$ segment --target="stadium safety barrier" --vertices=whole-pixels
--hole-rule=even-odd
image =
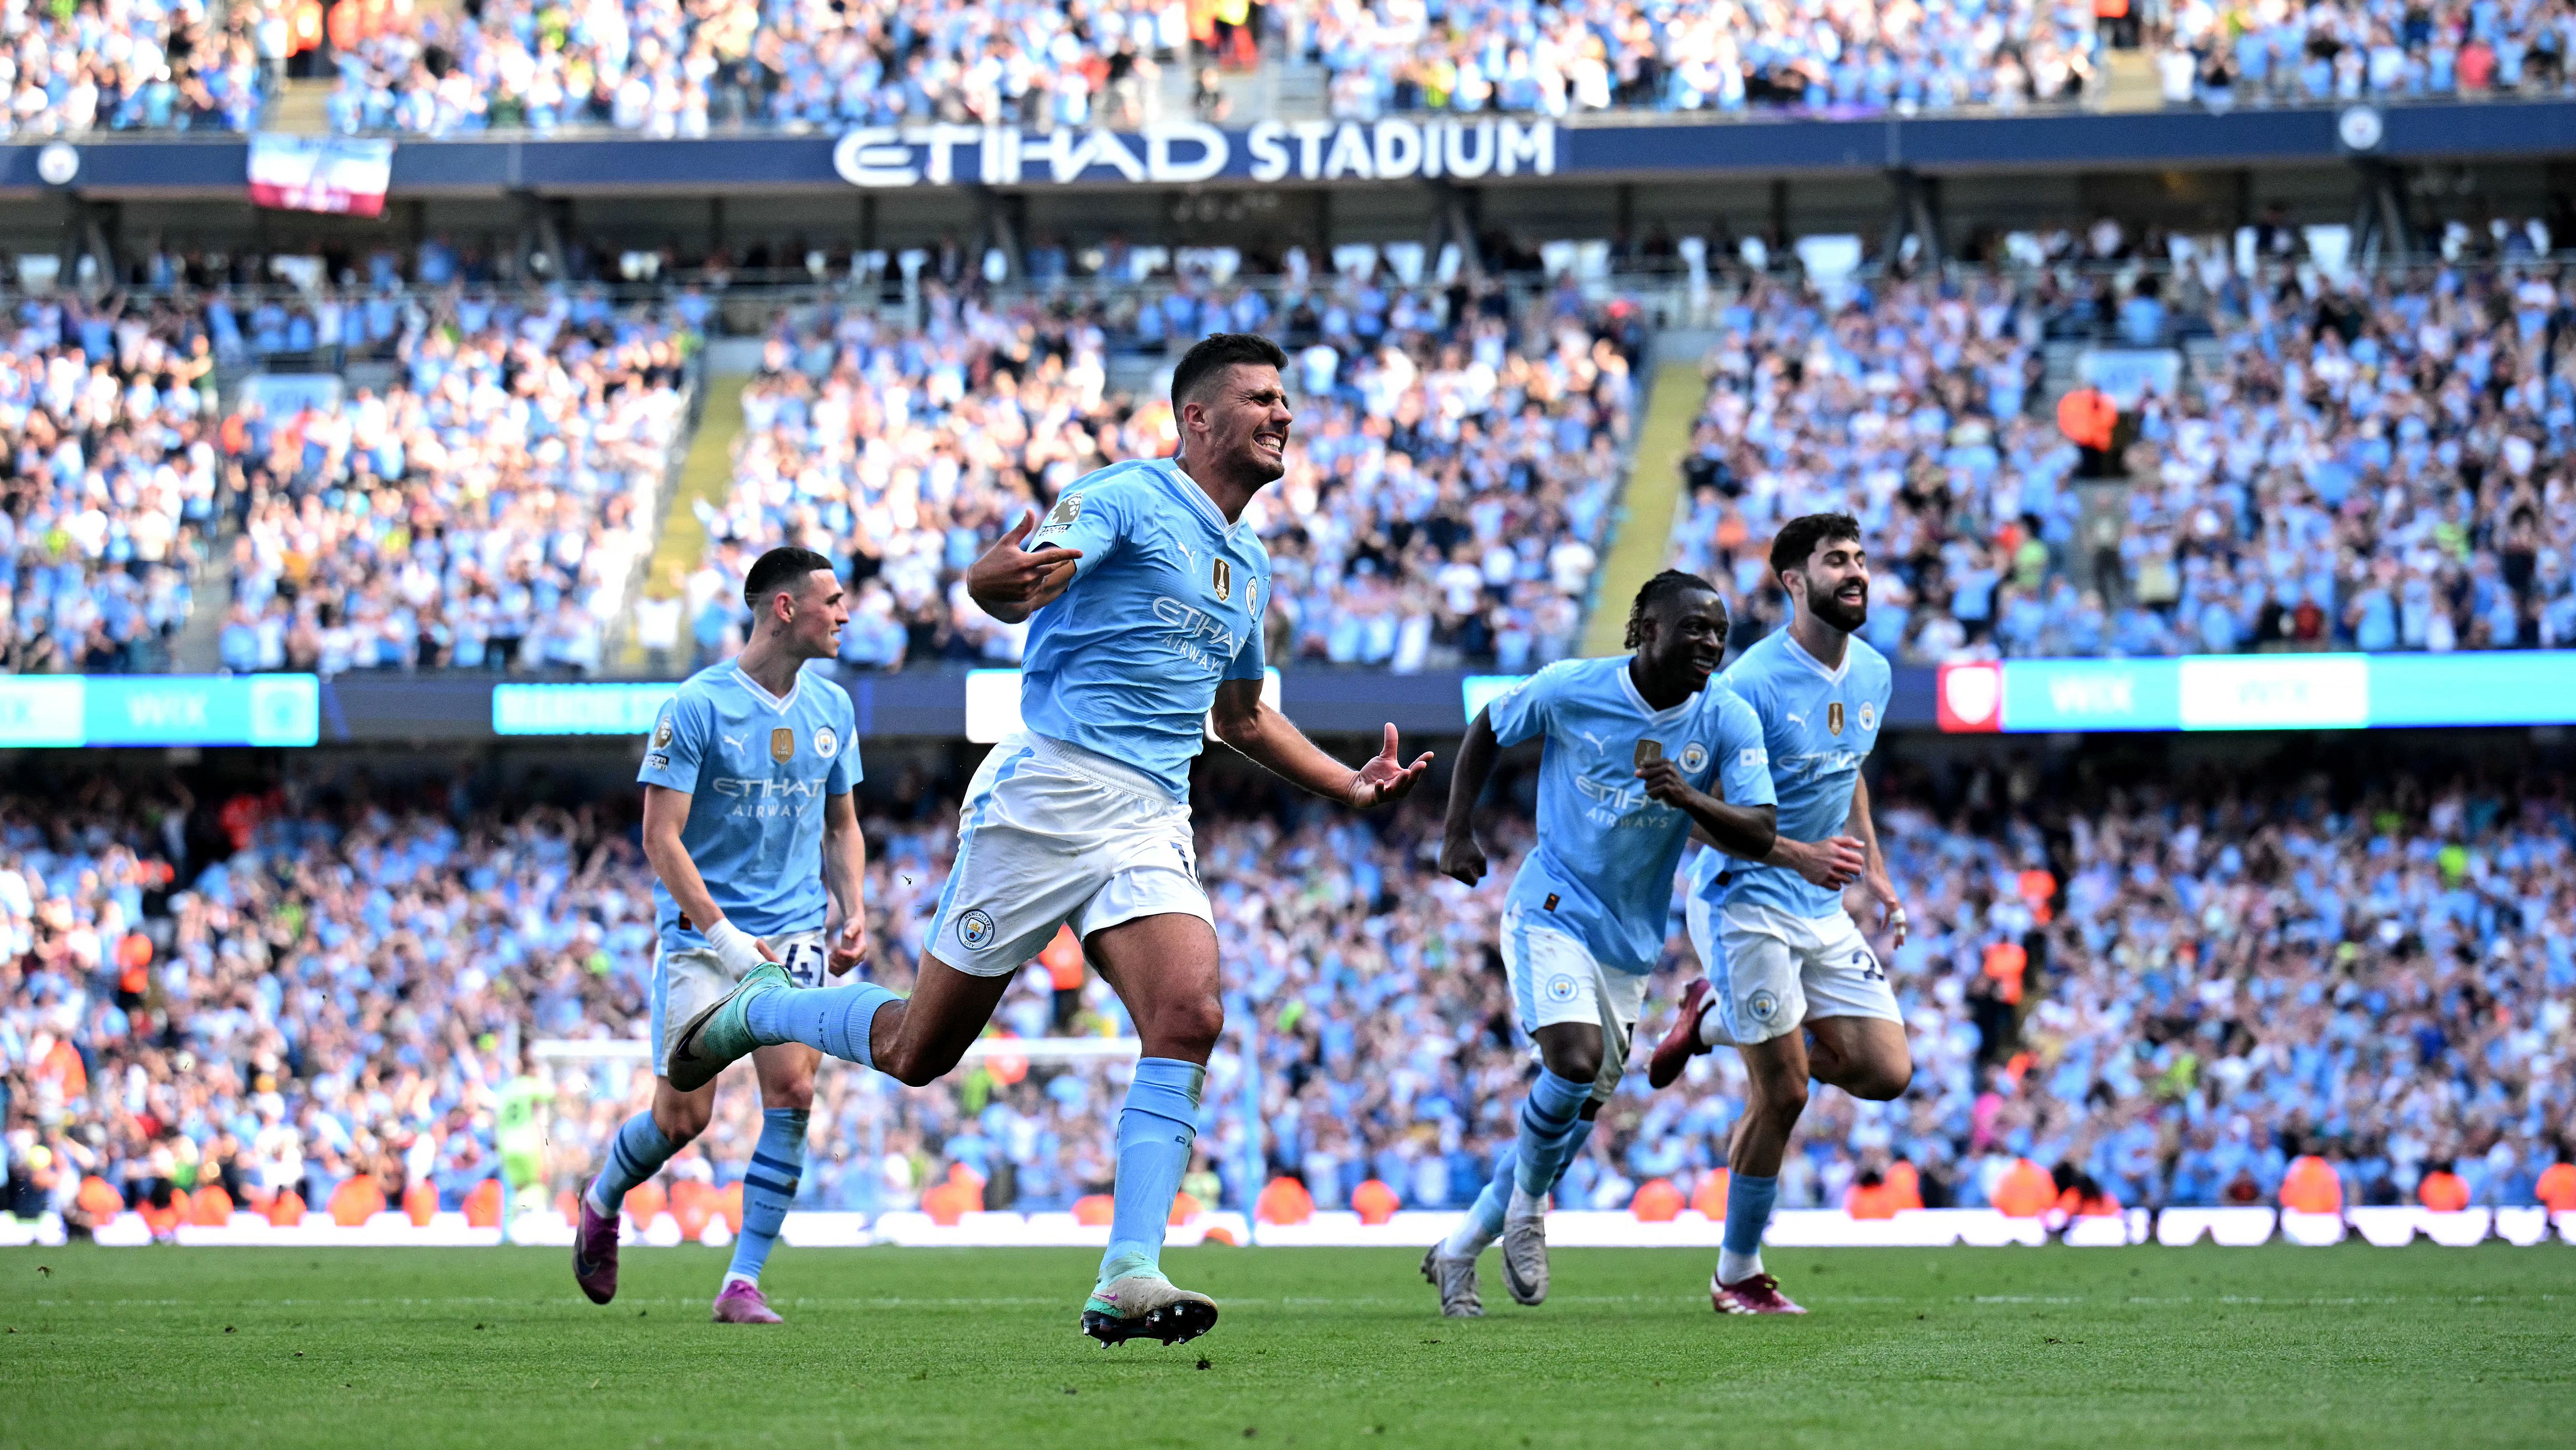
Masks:
[[[1782,1210],[1775,1215],[1764,1242],[1779,1248],[1880,1248],[2139,1245],[2252,1247],[2279,1239],[2300,1246],[2329,1246],[2350,1237],[2380,1247],[2405,1247],[2421,1237],[2439,1246],[2470,1247],[2493,1239],[2515,1246],[2576,1242],[2576,1213],[2525,1206],[2439,1212],[2411,1206],[2353,1208],[2340,1215],[2279,1213],[2268,1207],[2143,1209],[2063,1221],[2007,1216],[1992,1208],[1908,1209],[1889,1218],[1856,1219],[1839,1209]],[[787,1215],[780,1236],[792,1247],[1103,1247],[1109,1226],[1079,1221],[1075,1212],[965,1212],[946,1223],[916,1209],[871,1216],[855,1212],[795,1211]],[[501,1228],[473,1226],[464,1212],[436,1212],[425,1225],[391,1208],[349,1226],[316,1209],[291,1226],[244,1211],[222,1226],[179,1225],[172,1238],[180,1246],[294,1247],[493,1247],[505,1241]],[[1423,1247],[1445,1236],[1457,1223],[1455,1211],[1403,1211],[1375,1224],[1348,1210],[1318,1210],[1301,1223],[1249,1225],[1238,1212],[1198,1212],[1169,1229],[1171,1246],[1256,1243],[1265,1247]],[[1642,1220],[1629,1211],[1561,1211],[1549,1215],[1549,1241],[1555,1247],[1655,1247],[1716,1249],[1724,1222],[1688,1208],[1668,1219]],[[524,1211],[509,1225],[508,1243],[569,1247],[574,1230],[552,1207]],[[62,1244],[68,1235],[59,1215],[0,1220],[0,1247]],[[126,1211],[100,1226],[93,1237],[103,1247],[139,1247],[155,1241],[142,1215]],[[640,1231],[629,1218],[623,1242],[638,1247],[676,1247],[685,1237],[674,1214],[659,1210]],[[731,1242],[730,1228],[720,1214],[709,1218],[695,1241],[714,1247]]]

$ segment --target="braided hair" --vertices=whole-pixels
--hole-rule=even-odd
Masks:
[[[1636,595],[1627,621],[1623,647],[1634,650],[1642,643],[1644,617],[1650,608],[1667,600],[1693,590],[1715,592],[1709,581],[1697,575],[1668,568],[1649,579]]]

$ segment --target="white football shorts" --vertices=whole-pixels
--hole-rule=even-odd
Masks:
[[[1771,907],[1740,903],[1714,908],[1696,891],[1686,901],[1685,918],[1691,942],[1708,973],[1727,1034],[1738,1046],[1765,1042],[1797,1030],[1810,1020],[1831,1017],[1856,1017],[1903,1021],[1885,971],[1850,915],[1840,910],[1825,918],[1802,918]]]
[[[650,1017],[655,1075],[666,1076],[670,1036],[702,1009],[731,991],[740,976],[727,970],[717,952],[704,949],[663,950],[657,942],[650,996]],[[765,938],[797,987],[818,987],[829,982],[824,932],[815,930]]]
[[[1605,1050],[1592,1097],[1606,1103],[1623,1075],[1650,977],[1605,969],[1577,937],[1530,919],[1519,907],[1506,909],[1501,948],[1521,1030],[1534,1035],[1540,1028],[1570,1022],[1596,1024],[1602,1031]]]
[[[1083,938],[1131,919],[1160,914],[1186,914],[1214,924],[1208,899],[1196,876],[1190,812],[1137,769],[1091,751],[1029,732],[1017,732],[995,745],[971,782],[962,809],[958,850],[935,912],[926,951],[971,976],[1006,976],[1037,956],[1066,922]]]

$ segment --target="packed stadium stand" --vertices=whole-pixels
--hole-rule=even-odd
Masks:
[[[1778,612],[1763,596],[1764,544],[1783,519],[1829,507],[1862,516],[1885,564],[1868,632],[1882,650],[1905,657],[2159,655],[2265,649],[2453,650],[2563,647],[2576,639],[2576,482],[2564,465],[2576,427],[2576,389],[2548,355],[2572,301],[2557,267],[2466,267],[2303,290],[2290,279],[2249,283],[2221,266],[2213,275],[2184,267],[2118,295],[1997,276],[1946,286],[1888,285],[1840,312],[1786,289],[1760,288],[1723,307],[1674,550],[1679,565],[1729,581],[1753,618]],[[2135,439],[2118,454],[2078,446],[2039,412],[2042,340],[2101,331],[2140,348],[2189,339],[2195,375],[2177,395],[2132,400]],[[2099,481],[2119,500],[2107,539],[2088,530],[2084,494]]]
[[[595,4],[568,11],[509,5],[468,14],[339,2],[328,14],[335,128],[441,136],[504,128],[608,127],[655,137],[694,137],[741,124],[830,127],[918,122],[1133,127],[1170,113],[1232,119],[1219,73],[1289,68],[1311,75],[1331,116],[1364,119],[1397,113],[1801,110],[1841,114],[2075,102],[2109,83],[2103,36],[2132,49],[2155,42],[2157,82],[2166,101],[2260,104],[2557,92],[2565,87],[2564,41],[2540,6],[2177,7],[2150,31],[2103,23],[2092,7],[2032,3],[1636,6],[1373,3],[1309,0],[1254,7],[1218,4],[964,7]]]
[[[1290,350],[1299,415],[1288,474],[1253,515],[1275,567],[1271,659],[1414,668],[1479,659],[1522,670],[1571,652],[1610,503],[1623,477],[1635,333],[1578,297],[1514,304],[1499,286],[1442,293],[1344,277],[1309,288],[1246,286],[1200,295],[1187,283],[1109,316],[944,300],[917,334],[840,308],[781,318],[762,373],[749,385],[729,501],[709,514],[710,551],[687,592],[700,658],[720,645],[736,611],[727,587],[764,548],[795,542],[850,562],[860,625],[845,636],[845,659],[879,668],[942,655],[1016,664],[1025,630],[996,625],[963,594],[962,572],[1023,506],[1051,500],[1082,474],[1127,457],[1168,455],[1174,434],[1168,402],[1104,391],[1108,343],[1179,348],[1212,331],[1269,331]]]
[[[269,68],[260,63],[254,7],[233,7],[219,24],[197,0],[112,0],[105,5],[23,8],[6,28],[6,135],[44,137],[100,130],[249,130],[270,91]]]
[[[1950,772],[1891,771],[1879,815],[1897,881],[1924,928],[1889,960],[1920,1064],[1912,1091],[1884,1106],[1822,1090],[1783,1176],[1786,1203],[1835,1206],[1904,1163],[1923,1204],[1987,1205],[2016,1164],[2067,1165],[2126,1206],[2272,1204],[2291,1159],[2320,1154],[2350,1205],[2414,1202],[2430,1173],[2452,1172],[2478,1205],[2525,1204],[2563,1144],[2576,972],[2575,822],[2560,767],[2538,752],[2410,772],[2357,749],[2306,772],[2142,771],[2116,760],[1997,759]],[[215,1183],[238,1205],[292,1191],[318,1210],[350,1178],[374,1176],[390,1203],[424,1183],[452,1210],[498,1170],[492,1104],[537,1039],[630,1037],[642,1031],[652,908],[625,798],[502,798],[466,771],[400,787],[235,781],[201,798],[172,775],[86,776],[76,789],[8,797],[0,859],[0,1007],[13,1208],[67,1207],[93,1175],[135,1206]],[[1264,1177],[1295,1176],[1325,1209],[1376,1179],[1408,1207],[1457,1207],[1481,1185],[1529,1058],[1513,1037],[1495,935],[1509,860],[1472,892],[1428,869],[1429,814],[1363,819],[1313,805],[1280,811],[1224,773],[1201,782],[1200,861],[1216,904],[1235,1013],[1259,1021]],[[1101,1068],[1000,1061],[915,1091],[828,1071],[819,1090],[802,1205],[883,1212],[970,1178],[987,1208],[1064,1209],[1109,1181],[1116,1090]],[[1691,1195],[1719,1168],[1743,1086],[1725,1054],[1658,1096],[1633,1076],[1560,1193],[1560,1208],[1622,1208],[1655,1179]],[[867,805],[879,978],[908,981],[954,837],[954,797],[911,768]],[[554,1068],[546,1191],[574,1187],[645,1082],[607,1056]],[[1121,1008],[1075,958],[1031,964],[996,1020],[1021,1038],[1123,1032]],[[1201,1202],[1245,1206],[1239,1046],[1227,1037],[1205,1102]],[[740,1086],[671,1180],[733,1179],[758,1128],[757,1105]],[[1647,1018],[1653,1032],[1696,967],[1676,928]],[[1494,822],[1516,856],[1529,826],[1508,804]]]
[[[0,592],[10,604],[0,623],[0,667],[10,672],[167,669],[167,644],[185,624],[192,604],[191,570],[210,541],[222,485],[212,360],[204,334],[170,307],[142,302],[89,305],[75,299],[26,300],[0,350],[0,429],[11,454],[8,480],[0,485]]]
[[[460,667],[598,669],[606,627],[624,614],[632,578],[650,550],[665,478],[685,429],[687,325],[613,310],[602,295],[555,293],[522,301],[479,292],[446,297],[399,341],[397,379],[381,395],[362,387],[345,400],[271,419],[255,403],[239,421],[242,527],[232,546],[232,602],[221,637],[221,662],[234,671]]]

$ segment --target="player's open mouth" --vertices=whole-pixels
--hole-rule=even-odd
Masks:
[[[1837,591],[1836,597],[1842,602],[1850,604],[1866,603],[1867,588],[1865,584],[1854,583],[1845,585]]]
[[[1256,432],[1253,439],[1255,444],[1271,452],[1284,454],[1287,435],[1283,432],[1265,432]]]

